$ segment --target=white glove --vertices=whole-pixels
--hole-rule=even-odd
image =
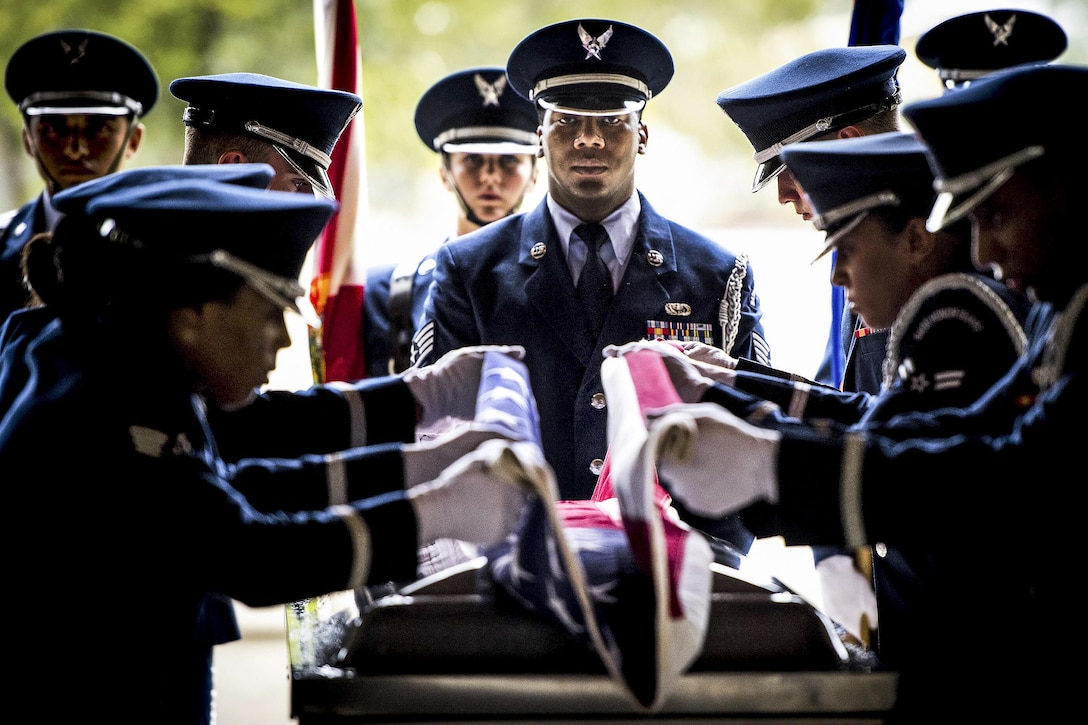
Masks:
[[[469,421],[474,418],[484,355],[489,352],[500,352],[520,360],[524,358],[525,349],[520,346],[481,345],[462,348],[448,352],[432,365],[416,368],[410,368],[402,373],[402,377],[423,410],[419,428],[430,428],[445,417]]]
[[[776,465],[781,433],[752,426],[716,404],[702,403],[675,408],[651,420],[648,428],[657,458],[657,469],[661,483],[673,497],[679,500],[695,513],[710,517],[719,517],[733,513],[761,500],[777,503]]]
[[[737,359],[729,355],[723,350],[717,347],[696,341],[690,341],[682,344],[683,352],[690,358],[698,362],[734,370],[737,365]]]
[[[450,431],[428,440],[404,446],[403,451],[404,485],[406,489],[441,476],[442,471],[486,441],[493,439],[506,439],[502,429],[489,425],[463,421]]]
[[[486,546],[499,542],[514,530],[534,489],[527,482],[527,460],[532,461],[540,458],[539,448],[535,444],[494,440],[484,443],[446,468],[437,479],[408,488],[407,495],[415,510],[420,547],[441,538],[455,539]]]
[[[690,358],[682,351],[679,343],[661,340],[640,340],[619,346],[611,345],[605,347],[603,353],[605,357],[620,357],[637,350],[652,350],[661,355],[672,383],[682,400],[687,403],[696,403],[701,400],[706,390],[716,382],[718,377],[733,377],[734,371],[721,367],[698,362]]]

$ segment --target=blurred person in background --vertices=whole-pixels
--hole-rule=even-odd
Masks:
[[[5,87],[23,119],[22,141],[25,152],[32,159],[45,186],[41,194],[21,207],[0,215],[0,324],[12,311],[25,307],[30,297],[22,275],[22,254],[26,243],[37,234],[54,230],[60,215],[51,202],[55,193],[120,170],[138,151],[144,135],[143,117],[152,110],[158,98],[159,84],[155,71],[141,52],[123,40],[104,33],[83,29],[65,29],[39,35],[23,43],[8,60],[5,72]]]
[[[516,213],[537,181],[538,121],[535,106],[510,88],[503,66],[484,66],[454,72],[432,85],[418,101],[415,111],[415,128],[424,145],[438,155],[440,181],[458,203],[453,229],[444,242]],[[422,317],[424,304],[433,275],[436,253],[432,252],[420,260],[409,260],[396,264],[375,266],[368,270],[365,288],[364,314],[365,354],[369,375],[378,376],[404,371],[410,363],[412,339]]]

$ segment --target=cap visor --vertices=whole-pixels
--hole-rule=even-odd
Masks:
[[[326,170],[315,161],[309,158],[297,156],[289,152],[277,144],[272,144],[277,152],[291,165],[293,169],[306,178],[318,193],[332,200],[336,200],[336,195]]]
[[[574,97],[551,100],[538,99],[539,106],[547,110],[560,112],[570,115],[589,116],[594,117],[624,115],[641,111],[645,107],[646,101],[642,99],[630,100],[618,99],[607,99],[608,102],[600,103],[600,99],[590,100]]]
[[[943,192],[938,195],[926,224],[927,231],[937,232],[962,218],[988,197],[1009,179],[1015,172],[1015,166],[1009,166],[996,174],[982,185],[972,190],[965,191],[958,194],[951,192]]]
[[[753,181],[752,192],[754,193],[760,190],[781,173],[785,167],[780,158],[776,156],[770,160],[758,165]]]
[[[33,117],[47,115],[92,115],[115,116],[129,116],[132,112],[130,108],[120,106],[86,105],[48,105],[46,106],[30,106],[24,110],[25,115]]]
[[[442,145],[442,151],[449,153],[453,152],[505,155],[536,154],[539,148],[537,144],[530,145],[508,142],[452,143]]]
[[[810,264],[814,264],[824,257],[836,247],[839,240],[859,225],[869,212],[867,210],[858,214],[849,221],[833,232],[827,235],[822,251],[814,258]]]

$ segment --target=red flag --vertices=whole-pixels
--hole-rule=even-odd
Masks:
[[[363,283],[365,266],[358,261],[357,248],[366,209],[366,186],[363,118],[361,111],[343,132],[333,151],[329,176],[341,207],[327,226],[315,249],[313,275],[310,288],[311,301],[322,321],[321,330],[311,330],[311,359],[315,380],[322,382],[366,378],[363,326]],[[314,0],[315,26],[315,44],[320,87],[352,92],[361,97],[361,56],[358,40],[354,0]]]

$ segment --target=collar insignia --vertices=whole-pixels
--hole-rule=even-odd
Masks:
[[[600,53],[605,48],[613,33],[613,29],[611,25],[601,36],[595,38],[586,31],[580,23],[577,30],[582,46],[587,52],[585,59],[593,57],[598,60],[602,60]]]
[[[505,75],[498,77],[493,83],[489,83],[479,74],[474,74],[474,81],[480,95],[483,99],[483,106],[500,106],[499,100],[505,89],[507,79]]]
[[[988,29],[994,38],[993,44],[995,47],[999,45],[1008,45],[1008,40],[1011,35],[1016,19],[1016,14],[1011,15],[1009,19],[1004,25],[1000,25],[992,20],[990,16],[986,14],[983,19]]]

